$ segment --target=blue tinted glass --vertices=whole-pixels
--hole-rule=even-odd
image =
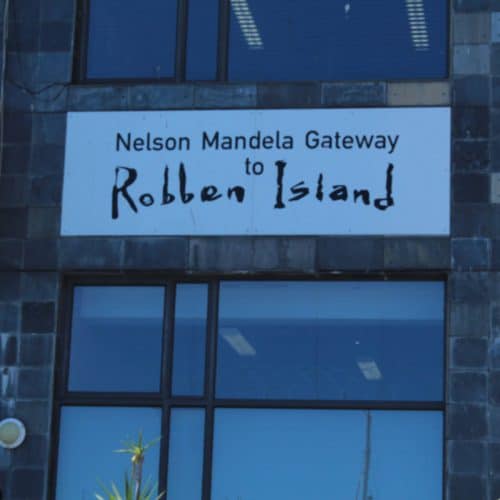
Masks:
[[[441,412],[375,411],[217,409],[215,417],[212,487],[212,499],[306,500],[346,499],[401,500],[440,500],[442,496],[442,443],[443,435]]]
[[[187,80],[213,80],[216,76],[217,46],[218,38],[218,15],[219,0],[189,0],[189,12],[186,69],[186,76]]]
[[[137,440],[139,432],[143,433],[144,441],[149,442],[161,436],[161,410],[149,408],[85,407],[66,407],[62,409],[59,445],[56,498],[60,500],[79,499],[95,499],[95,493],[103,493],[101,483],[108,487],[114,482],[123,490],[124,471],[130,471],[130,455],[118,454],[113,451],[123,448],[124,441]],[[151,478],[153,483],[157,483],[159,466],[159,444],[151,447],[147,452],[144,464],[144,479]]]
[[[87,78],[156,78],[173,76],[175,59],[177,0],[90,0],[87,64]]]
[[[207,284],[183,284],[176,287],[175,325],[174,338],[173,376],[172,389],[173,395],[202,395],[204,391],[204,379],[206,332],[207,298]]]
[[[202,484],[204,420],[205,416],[203,409],[196,408],[190,409],[176,408],[171,411],[169,447],[168,474],[168,500],[201,500]]]
[[[85,286],[75,288],[74,295],[70,358],[69,391],[105,391],[154,392],[159,391],[161,378],[160,373],[161,366],[164,289],[160,287],[116,287],[110,286],[98,287]]]
[[[309,0],[306,5],[300,0],[231,0],[231,12],[229,54],[229,80],[318,80],[444,78],[447,73],[447,2],[443,0],[347,0],[343,1]]]
[[[441,282],[227,282],[220,285],[216,397],[305,399],[440,401],[443,397],[443,330],[444,292]]]

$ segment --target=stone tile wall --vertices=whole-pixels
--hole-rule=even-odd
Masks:
[[[500,183],[496,184],[500,170],[500,0],[455,0],[450,6],[450,79],[437,82],[398,82],[258,84],[93,85],[71,85],[75,10],[74,0],[12,0],[8,4],[8,21],[2,161],[0,184],[0,416],[14,415],[25,421],[29,435],[24,446],[12,452],[0,451],[0,486],[5,498],[13,500],[47,499],[55,343],[62,277],[68,273],[132,272],[150,270],[179,274],[251,274],[316,276],[343,273],[375,275],[409,272],[421,275],[440,273],[447,278],[447,331],[448,337],[446,439],[446,499],[451,500],[500,499]],[[59,238],[59,227],[65,134],[65,113],[70,110],[120,110],[281,107],[410,106],[452,105],[452,230],[450,238],[276,237],[178,238]]]

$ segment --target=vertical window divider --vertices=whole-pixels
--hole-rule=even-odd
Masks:
[[[230,0],[220,0],[219,9],[218,43],[218,48],[217,52],[218,56],[217,63],[217,81],[227,81],[228,55],[229,26],[230,14]]]
[[[76,17],[75,28],[76,34],[75,38],[73,64],[72,73],[74,81],[78,82],[86,80],[87,56],[87,51],[89,36],[89,31],[90,23],[89,18],[90,14],[90,0],[81,0],[78,4],[76,10]]]
[[[177,82],[181,82],[185,81],[187,44],[187,39],[189,0],[178,0],[177,11],[177,25],[176,48],[175,79]]]
[[[168,455],[169,449],[170,413],[171,406],[170,402],[172,381],[172,373],[173,351],[174,346],[175,296],[176,287],[174,282],[169,281],[166,286],[164,302],[163,339],[162,368],[162,382],[161,386],[162,408],[161,431],[160,451],[158,488],[159,492],[166,491],[167,485]]]
[[[61,359],[60,359],[62,370],[60,377],[56,377],[57,391],[56,391],[59,397],[66,395],[69,391],[68,389],[69,379],[71,346],[73,314],[74,306],[74,294],[75,288],[74,284],[68,284],[66,290],[65,290],[67,297],[62,305],[63,312],[64,314],[62,328],[65,334],[59,343]],[[59,338],[55,340],[58,342]]]
[[[202,500],[210,500],[211,494],[212,463],[213,447],[215,396],[216,370],[217,336],[218,301],[219,287],[218,281],[211,281],[209,284],[208,305],[207,322],[207,345],[205,375],[205,392],[206,402],[205,418],[204,441],[203,475],[202,480]]]
[[[54,399],[52,409],[52,418],[51,422],[52,428],[57,430],[49,446],[49,475],[47,487],[49,498],[55,498],[57,481],[57,462],[60,433],[60,422],[64,396],[67,392],[67,387],[69,367],[70,340],[73,305],[73,294],[74,286],[64,280],[61,287],[62,290],[56,331],[55,346],[54,390]]]
[[[159,445],[160,446],[159,467],[158,493],[167,491],[168,466],[168,462],[170,419],[170,406],[168,402],[164,401],[162,406],[161,429],[162,434]]]

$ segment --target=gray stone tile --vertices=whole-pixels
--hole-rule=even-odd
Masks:
[[[453,143],[452,163],[454,172],[472,173],[477,172],[485,172],[489,170],[490,162],[490,143],[486,140],[458,140]]]
[[[53,270],[57,268],[57,253],[58,249],[56,240],[42,239],[34,239],[32,240],[26,240],[24,247],[24,268],[28,270]]]
[[[21,294],[23,301],[56,301],[58,297],[59,274],[52,272],[24,272],[21,281]]]
[[[488,360],[488,344],[486,339],[482,338],[457,338],[452,338],[451,359],[452,366],[459,368],[486,368]]]
[[[100,238],[62,238],[59,243],[59,266],[63,269],[114,269],[121,268],[123,264],[123,243],[121,240]]]
[[[26,205],[28,189],[28,185],[24,176],[15,175],[11,176],[5,175],[0,175],[0,208],[13,207],[22,207]]]
[[[255,107],[257,103],[257,90],[256,85],[252,84],[246,85],[224,84],[212,85],[196,85],[194,88],[194,107],[199,108],[242,108]]]
[[[129,108],[135,110],[149,110],[188,109],[192,108],[194,104],[194,86],[185,84],[179,85],[166,84],[160,85],[141,85],[131,87],[129,91]]]
[[[188,240],[180,238],[140,238],[125,241],[124,267],[138,269],[160,269],[164,270],[173,269],[186,269],[188,250]]]
[[[66,114],[62,113],[34,113],[32,121],[32,138],[33,144],[50,145],[57,145],[64,146],[65,142],[66,120]]]
[[[292,84],[261,84],[257,85],[257,106],[261,108],[314,107],[319,105],[321,101],[321,89],[319,83],[296,83]]]
[[[389,269],[448,269],[450,266],[450,247],[448,238],[384,238],[384,268]]]
[[[105,87],[101,86],[71,86],[68,98],[68,109],[71,111],[91,111],[120,110],[127,109],[129,102],[128,90],[126,87],[114,86]]]
[[[22,266],[23,254],[23,240],[15,239],[4,239],[0,241],[0,270],[9,270],[18,269]]]
[[[488,428],[486,406],[481,405],[463,404],[448,405],[446,430],[448,439],[465,440],[478,440],[483,439],[487,436]],[[450,497],[454,499],[457,497]]]
[[[487,12],[476,12],[474,13],[456,13],[453,17],[453,42],[456,44],[484,44],[490,42],[490,31],[491,23],[490,14]]]
[[[486,499],[486,480],[480,476],[472,475],[451,475],[449,479],[449,498],[453,500],[457,500]]]
[[[387,100],[387,87],[385,83],[381,82],[353,83],[324,83],[321,87],[321,103],[325,106],[382,106],[386,104]]]
[[[488,76],[473,75],[455,79],[453,83],[453,104],[458,105],[486,106],[490,103],[490,80]]]
[[[62,174],[52,174],[50,175],[44,175],[31,178],[31,182],[29,200],[31,205],[46,206],[58,206],[61,204],[62,190]]]
[[[481,403],[487,401],[487,377],[485,373],[451,373],[450,378],[450,382],[449,397],[450,401],[461,403],[471,402],[472,403]]]
[[[243,272],[247,273],[252,270],[253,252],[253,243],[251,238],[239,237],[227,237],[223,238],[194,238],[189,241],[189,269],[196,271],[209,272],[213,271],[232,272]]]
[[[453,50],[453,73],[456,75],[488,74],[490,67],[490,59],[489,46],[485,44],[477,45],[472,45],[456,45]]]
[[[382,238],[348,237],[329,238],[323,237],[318,239],[317,248],[317,266],[318,270],[381,270],[384,266],[384,244]]]
[[[450,308],[450,320],[449,333],[451,336],[464,337],[487,337],[490,332],[489,303],[472,304],[466,303],[451,303]]]
[[[22,307],[22,333],[50,333],[54,332],[55,326],[55,313],[56,311],[54,302],[45,302],[23,302]]]
[[[487,460],[486,458],[487,448],[484,443],[472,441],[451,441],[448,446],[449,466],[449,470],[454,473],[472,474],[476,474],[480,475],[485,472]]]
[[[454,269],[464,270],[481,269],[486,269],[490,266],[491,258],[490,240],[482,238],[457,238],[452,240],[452,265]]]
[[[72,63],[73,54],[69,51],[64,52],[39,52],[39,67],[37,76],[39,84],[43,83],[47,83],[51,84],[55,82],[62,83],[66,83],[71,81]]]
[[[28,213],[28,236],[31,238],[45,239],[50,238],[54,238],[59,235],[60,215],[60,209],[57,207],[30,207]]]

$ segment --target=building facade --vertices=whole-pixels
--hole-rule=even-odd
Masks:
[[[260,18],[261,1],[152,2],[147,11],[128,2],[75,2],[71,0],[3,0],[3,29],[0,200],[0,417],[18,417],[26,426],[26,441],[15,450],[0,449],[0,487],[2,498],[15,500],[88,498],[112,477],[99,477],[95,470],[127,466],[112,452],[129,433],[162,438],[147,455],[148,470],[170,499],[275,498],[417,498],[465,500],[500,499],[500,3],[494,0],[402,1],[404,18],[399,18],[397,2],[352,2],[341,2],[336,40],[324,39],[333,22],[317,15],[327,2],[315,1],[309,9],[294,2],[279,2]],[[268,154],[261,136],[258,149],[249,146],[255,120],[263,130],[324,123],[336,118],[364,135],[371,120],[380,125],[384,163],[396,147],[393,131],[406,128],[427,143],[399,143],[411,167],[402,179],[415,198],[390,224],[360,222],[354,212],[366,204],[378,217],[404,205],[385,162],[379,193],[353,192],[347,202],[337,190],[351,181],[326,180],[328,173],[314,172],[306,198],[300,176],[287,198],[279,194],[281,160],[293,164],[294,154],[272,157],[274,205],[267,211],[238,212],[259,197],[252,183],[260,174],[258,160]],[[247,146],[231,144],[220,170],[207,180],[189,166],[208,158],[205,172],[213,174],[210,156],[192,150],[179,139],[213,126],[247,138]],[[155,194],[134,192],[133,201],[131,161],[140,161],[154,157],[159,174]],[[352,211],[329,232],[323,206],[327,200],[352,203]],[[224,175],[233,159],[253,159],[243,191]],[[217,203],[222,192],[228,204],[206,220],[194,209],[192,225],[188,209],[203,201]],[[160,152],[146,130],[160,130],[155,121],[173,120],[175,144],[162,136]],[[274,221],[276,211],[294,201],[307,203],[307,214],[292,212],[281,231]],[[100,136],[113,136],[112,168],[101,166]],[[350,149],[357,136],[336,137],[333,129],[324,149]],[[186,154],[184,193],[180,165],[167,164],[171,148]],[[158,205],[178,210],[167,231],[161,224]],[[94,210],[102,179],[109,204],[107,213]],[[270,135],[269,150],[286,149],[286,138]],[[372,159],[362,151],[346,163],[350,169]],[[348,38],[351,29],[359,36],[359,47]],[[112,222],[122,216],[127,219],[116,231]],[[308,41],[298,38],[300,19]],[[205,147],[216,143],[214,127]]]

